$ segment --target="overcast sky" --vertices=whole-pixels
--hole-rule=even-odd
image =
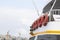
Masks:
[[[32,2],[32,0],[0,0],[0,34],[6,34],[7,31],[10,31],[10,33],[11,35],[18,35],[18,33],[21,33],[22,35],[25,35],[25,36],[27,35],[28,36],[28,33],[29,33],[29,28],[33,21],[36,20],[38,17],[37,13]],[[39,12],[41,15],[42,10],[44,6],[49,2],[49,0],[34,0],[35,3],[39,11]],[[24,34],[24,33],[26,33]],[[25,35],[25,34],[27,34]]]

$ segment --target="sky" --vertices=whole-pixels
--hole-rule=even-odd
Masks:
[[[0,34],[4,34],[5,35],[9,30],[10,35],[19,35],[20,32],[22,37],[27,37],[28,36],[29,38],[29,31],[30,27],[34,20],[35,20],[40,16],[38,16],[34,5],[33,4],[32,0],[4,0],[0,0]],[[42,12],[42,10],[47,3],[51,1],[49,0],[42,0],[44,1],[40,0],[33,0],[34,1],[36,6],[39,11],[39,14],[43,13]]]

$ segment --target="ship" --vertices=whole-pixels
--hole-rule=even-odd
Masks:
[[[60,0],[51,0],[43,9],[43,14],[42,12],[43,16],[42,14],[39,18],[36,18],[38,19],[34,21],[30,27],[30,35],[31,35],[29,39],[30,40],[60,40]]]

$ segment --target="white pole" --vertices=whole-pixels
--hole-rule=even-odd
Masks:
[[[56,0],[55,0],[49,12],[50,18],[49,16],[49,21],[51,21],[51,12],[56,2]]]

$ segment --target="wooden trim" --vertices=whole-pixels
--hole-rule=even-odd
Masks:
[[[41,32],[33,33],[32,37],[33,36],[45,34],[55,34],[60,35],[60,30],[46,30],[48,31]]]

